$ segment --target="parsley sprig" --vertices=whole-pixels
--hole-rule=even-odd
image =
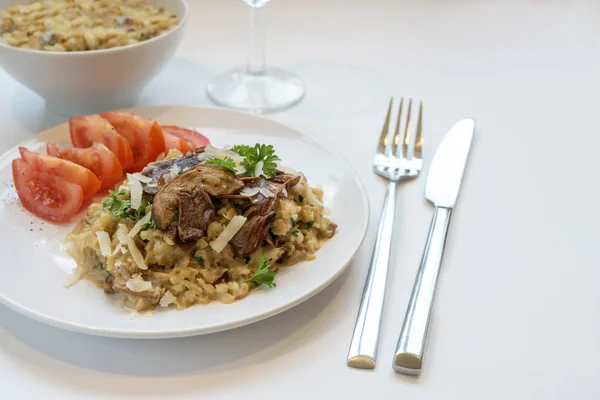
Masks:
[[[129,217],[129,210],[131,206],[131,202],[129,198],[126,198],[126,192],[121,189],[119,190],[108,190],[111,197],[106,199],[103,203],[103,207],[109,210],[114,217],[124,218]]]
[[[191,254],[190,254],[193,260],[194,259],[198,264],[202,265],[204,262],[204,258],[196,255],[196,250],[192,250]]]
[[[136,221],[145,216],[146,207],[143,203],[135,211],[131,207],[131,201],[123,188],[118,190],[109,190],[110,197],[103,201],[103,207],[109,210],[114,217],[121,218],[129,218]],[[152,219],[151,222],[153,226],[143,229],[156,228]]]
[[[253,282],[265,285],[271,288],[277,287],[274,281],[275,273],[269,269],[268,263],[269,259],[265,257],[259,264],[256,271],[250,278],[245,280],[244,282]]]
[[[234,160],[233,159],[229,157],[225,157],[224,159],[220,159],[215,157],[211,157],[206,160],[206,164],[211,164],[218,165],[224,167],[228,169],[234,173],[237,174],[236,164]]]
[[[276,162],[281,159],[276,155],[272,145],[258,144],[258,142],[255,146],[241,145],[233,146],[231,150],[237,153],[245,158],[241,165],[246,169],[245,176],[255,176],[256,167],[259,162],[263,162],[262,171],[262,175],[268,178],[275,176],[277,170],[277,166]]]

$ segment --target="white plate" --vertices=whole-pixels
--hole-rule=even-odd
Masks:
[[[244,299],[229,305],[214,302],[208,305],[197,305],[182,311],[170,310],[155,311],[151,316],[131,317],[130,313],[116,306],[103,292],[88,281],[82,281],[68,289],[62,285],[75,267],[75,262],[63,252],[61,242],[74,225],[55,225],[39,220],[22,208],[12,184],[11,161],[18,157],[18,148],[12,149],[0,157],[0,208],[2,261],[0,265],[0,301],[13,309],[37,320],[66,329],[103,336],[134,338],[162,338],[198,335],[229,329],[258,321],[286,310],[311,297],[326,287],[343,272],[362,243],[368,224],[368,200],[362,184],[349,165],[334,151],[323,147],[310,138],[285,126],[267,119],[229,110],[194,107],[173,106],[136,108],[128,110],[157,120],[163,124],[175,124],[198,128],[209,137],[214,145],[267,143],[273,144],[284,164],[304,172],[312,186],[322,185],[325,193],[324,205],[332,210],[331,219],[340,226],[334,237],[317,252],[315,260],[286,268],[276,275],[277,288],[272,289],[264,288],[256,290]],[[68,142],[68,125],[64,124],[39,134],[38,139],[23,144],[31,149],[43,151],[46,141]]]

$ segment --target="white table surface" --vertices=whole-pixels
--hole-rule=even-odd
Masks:
[[[458,399],[600,399],[600,208],[595,203],[600,195],[600,2],[555,0],[453,0],[303,1],[277,0],[269,4],[268,55],[270,63],[295,71],[307,81],[308,95],[298,107],[271,116],[336,148],[354,164],[369,191],[372,217],[368,237],[349,271],[323,292],[288,312],[242,329],[186,339],[137,341],[93,337],[44,326],[0,305],[0,399],[301,399],[305,398]],[[391,361],[433,209],[422,198],[425,178],[407,184],[400,189],[391,271],[377,367],[373,372],[346,367],[346,357],[386,185],[370,172],[371,157],[390,94],[425,99],[425,147],[427,163],[446,129],[456,120],[467,115],[477,119],[478,129],[464,184],[450,231],[423,372],[419,379],[398,376],[391,370]],[[209,104],[203,88],[213,75],[245,60],[246,8],[239,0],[192,1],[192,11],[185,39],[175,58],[144,92],[142,104]],[[0,70],[0,148],[1,152],[63,119],[46,111],[42,100]]]

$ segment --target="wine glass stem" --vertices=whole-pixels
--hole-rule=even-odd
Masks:
[[[250,7],[249,30],[248,69],[248,72],[252,74],[259,75],[263,73],[265,69],[265,38],[264,13],[264,7]]]

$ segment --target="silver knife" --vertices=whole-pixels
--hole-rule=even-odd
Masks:
[[[474,132],[475,124],[474,119],[462,119],[453,126],[443,139],[436,152],[430,166],[426,186],[425,197],[435,205],[435,209],[419,271],[415,282],[400,336],[393,363],[393,367],[396,372],[411,375],[419,375],[421,371],[424,350],[438,277],[443,255],[450,218],[459,192]]]

